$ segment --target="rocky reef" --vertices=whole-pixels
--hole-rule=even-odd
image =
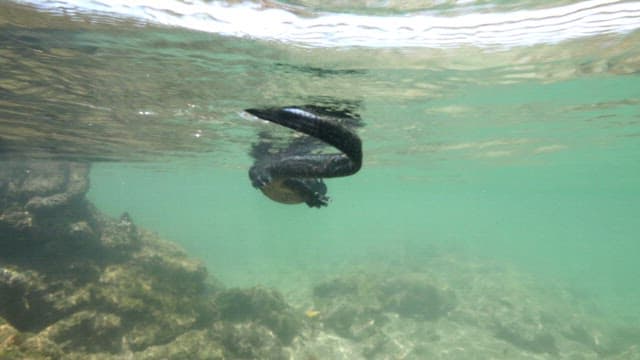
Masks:
[[[459,359],[482,358],[505,359],[640,359],[640,329],[636,326],[615,326],[588,316],[574,298],[561,289],[542,286],[521,275],[490,264],[445,255],[420,259],[420,266],[372,266],[362,270],[343,271],[314,284],[294,284],[308,290],[291,305],[277,290],[261,287],[226,289],[197,261],[189,258],[179,247],[138,226],[126,212],[116,219],[102,215],[84,196],[89,187],[89,164],[73,162],[8,161],[0,163],[0,359],[94,359],[98,360],[133,359],[349,359]]]
[[[561,288],[540,284],[523,275],[495,265],[443,255],[423,265],[404,269],[396,266],[389,268],[379,267],[345,274],[318,283],[312,288],[313,307],[306,315],[315,320],[314,331],[307,333],[304,354],[313,354],[311,358],[352,359],[466,359],[477,358],[508,359],[623,359],[640,358],[640,328],[633,326],[622,326],[588,314],[575,298]]]
[[[95,209],[85,197],[89,184],[89,164],[62,162],[15,161],[2,163],[0,170],[0,317],[0,359],[84,359],[90,356],[106,359],[124,355],[142,359],[284,358],[284,347],[301,330],[301,324],[290,306],[275,291],[259,288],[244,290],[222,288],[199,262],[189,259],[181,249],[150,232],[137,227],[126,212],[118,219],[108,218]]]

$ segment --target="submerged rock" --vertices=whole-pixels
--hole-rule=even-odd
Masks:
[[[212,336],[210,330],[191,330],[182,334],[169,343],[151,346],[142,351],[134,353],[130,352],[128,354],[129,358],[144,360],[153,360],[157,359],[176,360],[188,359],[199,360],[221,360],[226,359],[224,347]]]
[[[3,161],[0,170],[0,186],[1,200],[0,205],[3,209],[12,208],[21,208],[34,213],[49,211],[62,207],[68,206],[75,201],[82,199],[89,188],[89,167],[87,163],[71,162],[41,161],[26,161]]]
[[[379,331],[379,327],[386,322],[386,316],[378,299],[379,291],[376,280],[371,277],[354,275],[331,279],[320,283],[313,287],[314,302],[319,313],[319,319],[325,328],[342,337],[361,340],[374,335]]]
[[[56,343],[44,337],[41,337],[33,334],[23,333],[19,331],[9,324],[4,321],[4,319],[0,318],[0,359],[7,360],[20,360],[24,359],[37,360],[49,360],[62,358],[63,352]]]
[[[135,225],[130,215],[125,213],[118,219],[112,219],[99,213],[84,197],[88,187],[88,166],[78,162],[4,162],[0,169],[0,274],[0,358],[5,359],[75,359],[119,359],[123,358],[148,359],[286,359],[284,346],[302,331],[300,320],[278,292],[262,288],[222,290],[201,263],[188,258],[182,249]]]
[[[204,296],[205,290],[206,269],[200,264],[187,258],[186,254],[173,245],[163,242],[151,233],[136,229],[100,215],[86,203],[79,202],[65,206],[86,209],[81,224],[94,224],[94,226],[71,227],[65,238],[60,233],[56,239],[30,239],[45,232],[48,224],[54,227],[60,226],[50,220],[37,222],[38,230],[28,236],[11,238],[18,242],[31,241],[43,244],[29,252],[13,253],[11,257],[0,256],[0,290],[4,296],[0,301],[0,314],[22,331],[43,332],[66,350],[117,352],[121,350],[121,337],[127,336],[132,347],[138,349],[157,343],[165,342],[203,321],[212,319],[215,312],[210,300]],[[77,232],[83,233],[81,244],[75,244]],[[12,241],[4,237],[3,243]],[[112,240],[118,238],[116,246]]]
[[[517,347],[530,352],[537,353],[546,353],[554,355],[558,353],[558,349],[556,344],[556,340],[551,332],[539,329],[532,329],[521,325],[523,324],[511,324],[511,326],[499,324],[495,328],[495,336],[498,338],[506,341]]]
[[[221,314],[222,319],[237,322],[246,322],[255,323],[263,326],[271,331],[285,344],[289,344],[296,335],[300,333],[302,323],[300,318],[277,291],[258,287],[247,289],[232,289],[220,292],[216,297],[216,303]]]
[[[283,348],[281,342],[267,327],[254,323],[235,323],[220,321],[205,329],[188,331],[166,344],[152,346],[142,351],[130,354],[131,358],[149,360],[162,359],[173,360],[192,359],[196,360],[237,359],[259,359],[282,360],[290,359],[288,352]]]
[[[456,299],[453,291],[449,289],[442,289],[432,283],[428,277],[422,274],[411,273],[388,278],[380,287],[381,293],[380,300],[385,310],[395,312],[402,316],[428,320],[434,320],[447,314],[447,312],[455,308]]]
[[[562,305],[546,303],[552,294],[502,270],[477,268],[472,262],[431,261],[430,268],[356,273],[340,275],[313,286],[311,299],[294,309],[279,292],[267,288],[225,289],[214,281],[201,263],[188,258],[182,249],[137,226],[128,213],[114,219],[102,215],[83,197],[88,183],[86,164],[14,162],[0,168],[0,359],[94,359],[347,359],[351,360],[484,358],[503,359],[577,358],[584,359],[625,359],[638,357],[638,327],[608,329],[595,322],[585,321],[572,302]]]
[[[107,313],[102,313],[95,311],[82,310],[60,320],[44,329],[40,334],[56,343],[64,349],[85,352],[92,352],[118,348],[120,344],[124,331],[122,324],[122,318],[118,315]]]
[[[0,245],[3,249],[3,257],[19,256],[26,252],[31,255],[33,251],[48,251],[47,255],[54,254],[57,247],[62,253],[75,246],[87,246],[90,241],[96,239],[96,224],[92,216],[87,214],[94,211],[84,198],[89,186],[89,165],[82,163],[26,161],[3,161],[0,165]]]
[[[376,275],[355,275],[339,278],[335,278],[318,284],[313,288],[314,300],[321,315],[321,319],[326,328],[330,329],[340,336],[357,339],[363,339],[374,336],[379,336],[381,327],[388,323],[390,314],[394,313],[404,317],[426,320],[434,320],[445,315],[455,307],[456,299],[453,290],[445,290],[433,284],[429,278],[422,274],[409,273],[391,276]]]
[[[162,241],[151,233],[138,230],[127,215],[116,221],[99,214],[84,197],[88,187],[88,165],[81,163],[22,161],[18,162],[3,162],[0,168],[0,292],[0,315],[12,325],[4,324],[20,334],[37,333],[38,343],[52,342],[65,352],[121,352],[123,336],[127,338],[131,348],[141,349],[154,344],[165,343],[188,330],[215,319],[215,311],[211,299],[206,296],[206,269],[199,263],[187,258],[185,253],[173,245]],[[5,356],[12,341],[1,345]]]

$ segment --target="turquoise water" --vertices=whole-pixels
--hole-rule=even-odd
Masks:
[[[180,242],[193,254],[205,261],[212,272],[226,281],[245,285],[255,283],[277,284],[284,272],[322,273],[349,263],[408,263],[421,260],[414,253],[430,252],[430,246],[451,248],[512,264],[547,281],[561,281],[590,294],[611,311],[638,315],[634,309],[640,294],[635,281],[640,275],[637,265],[640,203],[640,174],[637,111],[638,77],[596,76],[553,83],[471,87],[434,102],[402,106],[397,114],[384,103],[370,105],[385,109],[378,115],[375,110],[364,111],[368,123],[384,122],[403,126],[412,115],[461,103],[470,109],[459,115],[423,116],[428,125],[418,135],[411,131],[395,131],[397,138],[371,156],[385,160],[367,166],[353,178],[328,180],[333,201],[328,208],[319,210],[273,203],[249,186],[245,168],[217,166],[207,157],[182,164],[178,159],[174,164],[128,166],[105,164],[94,165],[91,196],[100,208],[114,215],[127,210],[142,224]],[[406,143],[437,142],[441,135],[446,141],[461,142],[450,150],[426,149],[406,150]],[[511,109],[530,108],[535,116]],[[600,110],[591,104],[612,104]],[[559,110],[568,107],[579,109],[569,113]],[[482,120],[473,108],[485,113]],[[370,146],[365,135],[365,151]]]
[[[204,261],[210,273],[229,286],[252,286],[258,284],[277,287],[292,299],[301,299],[299,293],[320,279],[361,271],[420,269],[442,254],[474,259],[474,263],[493,263],[514,268],[546,286],[563,288],[577,298],[576,308],[587,306],[589,313],[623,326],[637,324],[640,293],[637,283],[640,272],[637,266],[638,244],[636,240],[639,196],[628,168],[633,164],[596,162],[590,157],[578,162],[575,156],[559,156],[549,163],[536,165],[480,166],[460,173],[466,180],[454,179],[441,173],[454,170],[441,168],[450,164],[434,166],[433,175],[422,169],[398,166],[365,168],[357,177],[328,181],[333,199],[328,208],[319,210],[298,206],[287,206],[271,202],[248,185],[245,169],[212,168],[205,160],[193,166],[161,171],[144,166],[100,165],[93,168],[91,198],[102,209],[115,216],[127,209],[137,223],[181,244],[191,255]],[[440,276],[456,278],[458,269],[444,267]]]
[[[1,55],[3,71],[0,127],[5,155],[24,154],[40,158],[68,158],[92,161],[90,198],[99,209],[115,217],[128,211],[135,223],[177,243],[206,264],[210,274],[230,286],[268,285],[292,294],[318,280],[359,269],[416,268],[443,254],[510,267],[550,287],[557,285],[593,306],[593,311],[611,321],[635,324],[640,317],[640,240],[640,62],[639,3],[618,1],[470,2],[449,5],[388,2],[367,7],[339,2],[293,2],[259,5],[211,3],[198,12],[186,2],[168,2],[169,10],[149,4],[134,6],[77,1],[55,2],[24,1],[0,4]],[[364,145],[364,168],[354,176],[327,180],[331,201],[327,209],[274,203],[252,187],[246,172],[253,162],[247,152],[261,131],[268,130],[290,140],[291,132],[247,118],[243,108],[343,101],[355,102],[366,126],[358,130]],[[275,19],[242,28],[242,14]],[[402,16],[412,25],[401,31],[383,17]],[[340,12],[373,17],[346,17],[343,24],[332,17]],[[432,20],[440,38],[420,27]],[[522,12],[536,21],[506,21]],[[58,6],[67,8],[67,16],[61,16]]]

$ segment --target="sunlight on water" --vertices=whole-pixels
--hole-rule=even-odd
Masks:
[[[452,48],[463,46],[494,47],[526,46],[553,43],[589,36],[630,32],[640,27],[640,5],[636,2],[623,2],[608,0],[595,0],[549,8],[508,12],[471,13],[454,16],[441,16],[428,13],[406,14],[399,16],[374,16],[322,13],[315,16],[300,16],[288,10],[247,2],[230,5],[223,2],[213,2],[151,1],[147,0],[98,2],[81,0],[48,2],[34,1],[22,1],[46,10],[68,14],[105,14],[135,19],[140,22],[171,26],[232,36],[278,41],[305,46],[324,47],[351,47],[355,46],[393,48],[411,47]]]

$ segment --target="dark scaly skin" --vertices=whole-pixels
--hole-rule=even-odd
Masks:
[[[298,154],[285,154],[268,155],[256,161],[249,171],[249,175],[253,185],[274,201],[289,204],[293,204],[305,202],[309,207],[319,207],[326,206],[328,202],[327,189],[321,178],[328,178],[348,176],[356,173],[362,166],[362,146],[360,138],[353,131],[327,116],[321,116],[297,107],[286,107],[284,108],[250,109],[244,110],[257,117],[286,127],[319,139],[342,152],[335,154],[312,154],[308,153]]]

